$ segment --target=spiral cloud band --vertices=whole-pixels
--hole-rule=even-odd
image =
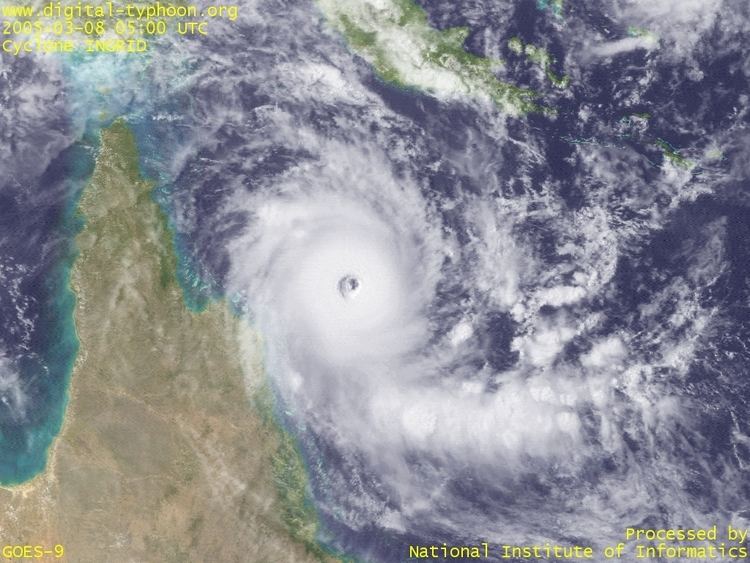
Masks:
[[[643,488],[631,498],[613,496],[622,483],[638,484],[640,470],[630,462],[628,433],[653,432],[650,483],[674,471],[658,440],[659,430],[684,420],[680,403],[655,376],[648,359],[630,348],[637,335],[624,330],[599,333],[604,318],[591,304],[606,293],[613,272],[611,250],[624,234],[603,229],[594,209],[586,217],[549,218],[563,241],[557,250],[561,258],[555,266],[538,260],[518,229],[530,217],[467,195],[461,206],[465,231],[462,235],[426,197],[413,176],[395,174],[386,156],[374,146],[333,142],[309,134],[305,145],[317,147],[312,163],[299,164],[268,185],[237,193],[230,205],[244,210],[248,218],[244,232],[230,243],[229,287],[265,341],[265,364],[283,414],[298,435],[312,472],[316,504],[325,517],[355,533],[373,526],[398,534],[418,533],[439,539],[480,537],[528,542],[528,527],[541,526],[558,531],[537,537],[541,542],[596,529],[601,537],[617,533],[616,511],[636,519],[650,492]],[[697,307],[686,280],[679,279],[654,298],[654,311],[663,299],[676,302],[683,317],[680,334],[689,334],[711,318]],[[694,347],[649,323],[647,307],[643,313],[660,355],[673,366],[686,365]],[[694,254],[694,283],[704,283],[721,265],[706,253]],[[497,501],[478,512],[469,482]],[[563,525],[552,521],[556,510],[573,510],[576,516]],[[573,342],[583,334],[592,343],[571,355]],[[447,521],[435,507],[460,506]],[[683,511],[681,495],[674,494],[670,511]],[[521,504],[511,491],[526,482]],[[706,235],[715,242],[723,226]]]
[[[261,190],[233,204],[245,206],[250,218],[245,233],[231,243],[231,284],[266,341],[267,367],[284,408],[295,424],[377,471],[382,486],[403,503],[403,515],[374,505],[372,517],[393,527],[404,526],[399,521],[430,510],[424,493],[469,459],[483,478],[513,478],[528,458],[547,465],[561,456],[567,461],[581,456],[569,452],[584,439],[577,408],[590,397],[590,387],[564,371],[550,374],[546,368],[571,330],[547,320],[534,335],[516,345],[528,350],[525,365],[499,374],[487,367],[471,315],[450,322],[441,308],[439,293],[447,278],[473,292],[491,278],[500,280],[494,290],[518,285],[519,268],[510,253],[506,261],[486,261],[490,256],[477,257],[476,271],[456,271],[456,242],[407,176],[398,180],[389,173],[387,161],[348,147],[323,146],[316,169],[301,167],[272,188]],[[487,225],[488,212],[471,214],[483,228],[503,232],[502,224]],[[507,235],[497,234],[499,244],[513,245]],[[413,465],[412,456],[424,457],[425,463]],[[441,492],[432,491],[434,502],[440,502]],[[508,290],[500,292],[499,300],[507,299]],[[304,179],[317,178],[313,188]],[[494,252],[477,246],[477,253]]]
[[[313,64],[275,66],[260,92],[286,104],[258,106],[247,120],[253,130],[236,149],[230,134],[222,164],[244,173],[242,182],[229,182],[221,214],[228,222],[226,289],[264,343],[264,368],[277,400],[278,414],[297,437],[309,471],[312,497],[332,545],[385,562],[412,538],[442,542],[570,543],[572,537],[592,545],[619,537],[624,526],[653,517],[654,498],[664,519],[706,525],[719,516],[692,511],[684,458],[702,449],[698,419],[689,415],[696,403],[682,384],[692,360],[719,319],[700,294],[724,272],[726,221],[712,220],[686,236],[678,260],[658,267],[628,270],[629,264],[654,264],[647,241],[669,224],[670,213],[705,190],[677,167],[666,167],[646,184],[639,174],[648,163],[635,157],[623,168],[604,145],[576,144],[577,178],[586,178],[585,201],[576,206],[574,181],[563,183],[543,156],[554,152],[535,136],[534,127],[508,121],[491,108],[433,103],[418,97],[364,87],[354,70],[321,59]],[[254,336],[247,336],[248,357],[255,362]],[[729,463],[718,461],[725,476],[735,471]],[[701,473],[708,484],[712,471]]]

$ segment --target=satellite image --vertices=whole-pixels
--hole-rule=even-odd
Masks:
[[[0,561],[281,563],[320,562],[742,561],[750,559],[750,5],[743,0],[251,0],[228,4],[198,0],[0,0]]]

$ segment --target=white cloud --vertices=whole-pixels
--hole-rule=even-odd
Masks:
[[[2,410],[6,412],[12,420],[20,420],[24,418],[26,414],[27,404],[27,397],[23,389],[23,385],[17,370],[10,359],[2,353],[0,353],[0,402],[3,405]]]
[[[626,352],[623,342],[616,336],[612,336],[594,344],[589,352],[582,356],[581,363],[586,367],[591,367],[602,368],[613,364],[619,364]]]
[[[677,56],[684,56],[700,39],[701,35],[713,25],[724,4],[724,0],[616,0],[613,7],[617,19],[624,24],[644,28],[669,44],[669,52]]]
[[[588,48],[588,54],[595,57],[610,57],[638,49],[652,50],[658,48],[658,39],[653,35],[647,35],[645,36],[624,38],[614,41],[599,43],[592,45]]]

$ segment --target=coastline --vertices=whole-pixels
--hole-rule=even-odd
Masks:
[[[238,344],[241,322],[224,301],[210,303],[202,313],[190,311],[176,277],[176,258],[166,217],[152,197],[153,185],[138,172],[136,141],[125,122],[116,122],[104,131],[94,173],[80,199],[79,210],[87,222],[76,238],[78,254],[72,269],[69,288],[75,297],[74,325],[80,348],[68,382],[66,408],[59,433],[48,449],[47,468],[28,482],[0,489],[7,510],[0,517],[6,542],[64,544],[66,553],[76,561],[247,560],[269,560],[334,561],[316,539],[318,522],[306,503],[306,478],[293,463],[287,488],[279,488],[277,465],[285,466],[294,455],[282,429],[255,409],[247,391],[247,377],[263,379],[262,362],[254,363],[252,375],[243,370]],[[113,535],[128,540],[112,542]]]

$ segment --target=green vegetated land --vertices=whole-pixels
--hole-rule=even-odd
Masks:
[[[176,260],[166,219],[151,195],[152,185],[140,177],[136,142],[126,123],[117,122],[104,132],[94,174],[80,199],[79,210],[86,225],[77,238],[79,253],[72,272],[72,286],[76,296],[75,323],[80,345],[63,429],[53,445],[47,470],[25,485],[0,490],[0,526],[5,544],[63,545],[69,562],[318,561],[331,559],[314,541],[318,523],[306,495],[306,474],[293,440],[274,423],[263,378],[259,347],[251,374],[241,361],[239,333],[251,334],[222,302],[212,303],[200,314],[186,308],[176,277]],[[248,397],[245,378],[251,378],[261,398]]]
[[[478,56],[467,51],[463,45],[469,33],[468,28],[458,27],[442,30],[435,29],[429,23],[426,12],[412,0],[354,0],[347,2],[332,0],[318,0],[318,4],[332,26],[342,33],[353,50],[371,64],[382,79],[397,85],[426,91],[442,99],[469,98],[487,98],[509,113],[541,112],[548,113],[552,111],[536,103],[538,93],[500,80],[495,73],[502,66],[502,61]]]
[[[564,75],[559,75],[554,72],[553,65],[556,61],[544,48],[529,43],[525,45],[519,37],[513,37],[508,42],[508,46],[511,51],[518,55],[524,55],[527,60],[539,66],[544,72],[548,80],[555,86],[563,89],[568,87],[570,83],[569,77]]]

